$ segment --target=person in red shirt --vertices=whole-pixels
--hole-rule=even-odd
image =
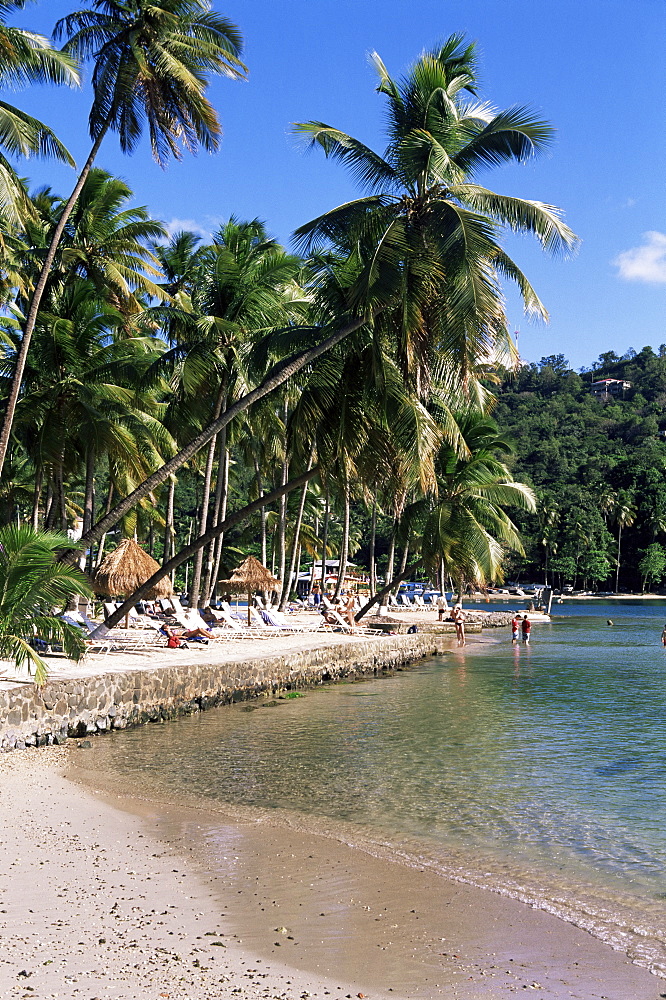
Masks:
[[[524,615],[522,622],[522,633],[523,641],[528,645],[530,640],[531,624],[527,615]]]
[[[518,613],[516,611],[511,622],[512,643],[516,643],[518,642],[521,620]]]

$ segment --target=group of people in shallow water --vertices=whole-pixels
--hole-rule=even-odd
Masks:
[[[516,612],[511,622],[512,644],[516,644],[519,640],[520,635],[522,634],[522,638],[525,643],[529,645],[531,629],[531,623],[526,613],[521,619],[520,613]]]

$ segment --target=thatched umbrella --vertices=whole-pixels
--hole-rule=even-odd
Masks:
[[[217,581],[221,586],[230,591],[248,594],[248,624],[252,623],[250,611],[253,593],[258,590],[271,590],[280,585],[280,581],[274,577],[270,571],[257,559],[253,556],[248,556],[241,564],[232,571],[231,577],[227,580]]]
[[[159,567],[158,563],[133,540],[125,537],[116,548],[106,556],[94,574],[93,581],[93,590],[113,596],[128,596],[151,577]],[[172,596],[173,589],[170,579],[166,576],[157,582],[147,596],[151,599]]]

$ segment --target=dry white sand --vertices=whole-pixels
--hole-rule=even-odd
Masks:
[[[67,762],[85,753],[87,770],[94,763],[94,752],[58,747],[5,755],[0,760],[0,997],[118,1000],[210,1000],[229,997],[330,998],[448,997],[458,1000],[495,1000],[515,994],[560,1000],[653,1000],[666,994],[666,985],[584,932],[514,901],[376,858],[331,839],[263,823],[215,817],[216,850],[230,862],[205,868],[192,845],[211,817],[128,800],[129,811],[63,777]]]

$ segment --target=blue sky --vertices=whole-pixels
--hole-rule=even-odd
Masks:
[[[250,71],[248,82],[214,81],[209,91],[226,131],[219,154],[188,157],[163,171],[153,163],[146,145],[131,157],[121,155],[115,136],[107,137],[97,164],[124,178],[151,213],[175,228],[193,228],[207,234],[232,214],[240,218],[260,217],[284,244],[298,225],[359,193],[340,165],[301,149],[290,135],[290,123],[314,119],[332,123],[381,151],[383,99],[374,92],[375,78],[366,55],[377,49],[393,75],[399,76],[423,49],[460,30],[479,43],[481,95],[499,107],[528,104],[557,128],[557,139],[548,155],[524,165],[491,171],[481,180],[493,189],[558,205],[583,242],[575,259],[549,259],[529,239],[510,237],[506,246],[531,279],[551,315],[549,326],[526,321],[516,294],[507,287],[507,309],[512,327],[520,330],[519,351],[528,362],[561,351],[576,368],[591,364],[601,352],[666,343],[666,6],[662,0],[288,0],[215,0],[214,6],[240,28],[246,41],[245,59]],[[53,127],[79,162],[85,158],[90,90],[85,84],[80,92],[36,87],[9,98]],[[86,5],[84,0],[41,0],[14,17],[14,23],[50,34],[56,18]],[[36,187],[46,184],[67,194],[75,182],[72,170],[36,159],[20,167]]]

